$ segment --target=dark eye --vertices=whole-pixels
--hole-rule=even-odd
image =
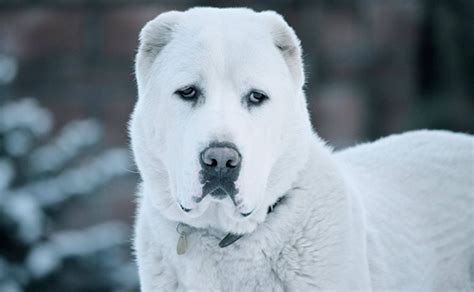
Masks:
[[[256,91],[253,91],[249,94],[248,99],[248,100],[251,104],[258,105],[260,104],[267,99],[269,98],[264,94],[260,92]]]
[[[187,100],[192,100],[196,98],[197,96],[197,89],[192,86],[190,86],[176,91],[176,92],[182,99]]]

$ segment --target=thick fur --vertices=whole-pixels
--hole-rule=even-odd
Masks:
[[[149,22],[142,30],[136,64],[139,97],[130,124],[133,153],[143,181],[140,187],[134,241],[142,291],[246,291],[389,290],[422,291],[473,290],[474,250],[474,140],[472,136],[441,131],[419,131],[393,136],[334,153],[311,129],[303,91],[304,76],[299,42],[293,31],[279,15],[273,12],[256,12],[246,9],[197,8],[182,12],[168,12]],[[208,199],[196,204],[191,198],[200,191],[198,153],[213,139],[232,141],[242,153],[242,167],[238,182],[240,205]],[[197,83],[204,90],[203,98],[194,104],[182,100],[173,93],[182,86]],[[266,103],[253,109],[245,105],[245,93],[254,88],[265,90],[271,98]],[[177,255],[176,248],[179,236],[176,229],[178,223],[185,223],[189,250],[183,255]],[[240,240],[225,248],[218,248],[218,242],[229,232],[245,234]],[[282,200],[269,215],[266,209],[283,196]],[[243,219],[239,212],[253,210],[252,215]],[[188,213],[182,212],[179,203],[193,210]]]

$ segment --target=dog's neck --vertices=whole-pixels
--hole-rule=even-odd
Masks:
[[[228,246],[234,243],[238,240],[244,236],[244,234],[241,234],[229,233],[219,242],[218,246],[221,248],[227,247]],[[276,202],[270,206],[268,208],[267,215],[271,213],[278,205],[283,199],[284,201],[285,196],[281,196],[283,197],[278,198]]]
[[[178,254],[185,253],[187,248],[187,244],[186,237],[189,232],[184,229],[192,230],[193,228],[183,223],[177,223],[176,230],[180,236],[178,243]],[[238,234],[230,232],[218,243],[219,248],[224,248],[234,243],[241,238],[245,236],[245,234]],[[276,207],[285,199],[285,195],[278,198],[276,202],[269,206],[267,210],[267,215],[273,212]]]

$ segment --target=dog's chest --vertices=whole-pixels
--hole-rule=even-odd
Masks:
[[[217,245],[218,241],[199,238],[190,241],[190,249],[187,254],[178,257],[176,264],[178,281],[183,290],[218,291],[283,291],[282,283],[273,269],[272,261],[268,253],[262,248],[246,248],[247,245],[242,242],[237,242],[232,245],[225,248],[219,248]]]

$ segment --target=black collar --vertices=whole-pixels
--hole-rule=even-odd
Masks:
[[[240,234],[228,233],[218,244],[220,248],[223,248],[228,246],[232,244],[244,236],[244,234]],[[286,196],[281,196],[276,202],[270,206],[268,208],[267,214],[272,213],[274,209],[285,197]]]

